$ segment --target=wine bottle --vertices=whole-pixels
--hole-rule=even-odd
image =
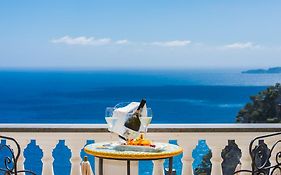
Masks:
[[[124,126],[134,131],[138,132],[140,128],[141,124],[141,122],[139,118],[140,116],[141,118],[141,113],[146,103],[146,101],[147,100],[143,99],[142,100],[140,103],[140,104],[137,109],[132,115],[130,118],[128,118],[124,125],[126,125]]]

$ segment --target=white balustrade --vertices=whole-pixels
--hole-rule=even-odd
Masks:
[[[216,175],[221,175],[222,173],[221,163],[222,163],[221,153],[223,149],[227,143],[228,142],[223,142],[222,139],[209,139],[207,143],[211,149],[212,153],[212,159],[211,157],[212,167],[211,174]]]
[[[71,175],[80,175],[80,166],[81,160],[82,160],[80,156],[81,148],[83,148],[85,144],[87,139],[82,136],[82,138],[79,133],[77,136],[72,139],[67,139],[66,142],[66,146],[70,149],[72,154],[71,161]]]
[[[23,152],[24,150],[30,142],[30,140],[26,138],[19,138],[18,140],[17,138],[17,142],[20,144],[21,150],[21,154],[18,160],[18,162],[17,166],[18,170],[24,170],[24,163],[25,157],[24,159]]]
[[[193,175],[192,164],[193,160],[192,153],[199,139],[205,139],[209,147],[212,151],[212,156],[211,160],[212,164],[212,175],[222,175],[221,164],[222,160],[221,155],[221,151],[227,144],[227,139],[234,139],[242,152],[241,163],[241,169],[251,169],[251,161],[248,149],[250,141],[257,136],[267,134],[270,132],[276,132],[281,130],[281,124],[243,125],[176,125],[171,124],[167,125],[152,125],[151,130],[147,137],[154,141],[161,142],[167,142],[170,140],[177,140],[177,142],[184,150],[182,160],[182,175]],[[110,141],[117,141],[119,137],[106,131],[106,125],[22,125],[8,125],[0,124],[0,129],[1,135],[9,136],[14,138],[20,143],[22,151],[24,150],[31,139],[35,139],[38,146],[39,145],[43,152],[43,175],[53,175],[53,160],[52,152],[59,140],[64,140],[67,147],[71,149],[72,155],[71,160],[72,166],[71,171],[71,175],[80,175],[80,164],[81,160],[80,156],[80,152],[87,140],[95,140],[95,142]],[[126,162],[109,160],[104,160],[104,175],[122,175],[126,174]],[[163,160],[158,161],[153,161],[153,175],[164,175],[163,166]],[[138,174],[138,162],[131,162],[131,174],[136,175]],[[18,168],[23,169],[24,158],[22,153],[18,162]],[[96,175],[98,175],[98,160],[96,160],[95,165]],[[270,148],[275,140],[266,141],[266,142]],[[280,149],[280,143],[277,148]],[[246,132],[241,131],[242,129]]]
[[[191,138],[187,136],[178,140],[178,144],[183,147],[183,155],[182,160],[181,160],[183,165],[182,168],[182,175],[191,175],[193,174],[192,163],[193,162],[192,153],[193,149],[196,147],[197,141],[198,140],[193,139],[189,139]]]
[[[245,139],[236,139],[236,142],[240,149],[241,149],[242,155],[241,160],[240,158],[241,165],[241,169],[244,170],[251,170],[251,158],[249,152],[249,146],[251,139],[249,138]]]
[[[164,175],[164,167],[163,163],[164,165],[164,160],[162,159],[158,160],[154,160],[153,163],[153,175]]]
[[[154,160],[152,161],[153,163],[153,175],[164,175],[164,160],[162,159],[158,160]],[[165,135],[170,134],[168,133],[163,133],[161,134],[157,133],[159,134],[149,135],[148,134],[145,136],[156,142],[164,143],[168,143],[169,142],[169,138],[165,137],[162,136]]]
[[[42,149],[43,155],[42,161],[43,163],[43,170],[42,174],[45,175],[50,175],[54,174],[53,167],[53,162],[54,160],[52,154],[53,150],[58,142],[59,140],[57,137],[56,139],[54,138],[52,139],[45,134],[44,133],[45,137],[43,135],[43,138],[39,139],[37,139],[37,142],[41,149]]]

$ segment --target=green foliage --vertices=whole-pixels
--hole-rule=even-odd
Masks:
[[[211,159],[212,155],[212,153],[210,149],[209,152],[205,155],[204,155],[201,163],[195,170],[194,175],[211,175],[211,169],[212,167],[210,159]]]
[[[278,82],[275,86],[271,86],[255,95],[250,97],[252,101],[251,103],[247,103],[244,107],[244,108],[240,110],[236,118],[236,122],[241,123],[281,123],[281,86]]]

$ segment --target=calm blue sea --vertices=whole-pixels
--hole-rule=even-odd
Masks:
[[[69,71],[9,70],[1,70],[0,75],[0,123],[105,123],[104,118],[105,107],[113,106],[120,102],[139,101],[143,98],[147,99],[148,106],[152,108],[154,113],[153,119],[153,123],[234,123],[237,112],[249,101],[249,96],[255,94],[269,85],[273,85],[277,82],[281,82],[281,74],[241,74],[239,70],[181,70],[175,71],[169,70],[112,71]]]

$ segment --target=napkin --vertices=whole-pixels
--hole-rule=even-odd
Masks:
[[[137,109],[140,103],[138,102],[132,102],[127,105],[128,106],[117,108],[113,111],[113,113],[112,117],[116,118],[116,120],[113,125],[111,131],[117,134],[122,136],[127,139],[130,138],[134,138],[138,137],[139,133],[140,129],[141,131],[143,128],[143,126],[141,126],[139,131],[132,131],[132,130],[124,126],[125,123],[128,118],[132,116],[132,115]],[[146,105],[145,105],[142,111],[142,117],[147,117],[147,110]]]

